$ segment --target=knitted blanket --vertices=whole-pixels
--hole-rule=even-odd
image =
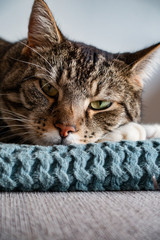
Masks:
[[[115,143],[108,142],[96,144],[78,145],[63,146],[59,145],[46,147],[42,146],[36,146],[9,144],[0,144],[0,191],[95,191],[118,190],[151,190],[158,189],[158,183],[160,183],[160,140],[149,140],[145,141],[133,142],[126,141]]]

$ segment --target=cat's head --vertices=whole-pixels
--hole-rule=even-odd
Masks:
[[[150,47],[135,53],[113,54],[107,52],[85,44],[68,40],[60,31],[46,3],[42,0],[35,0],[30,19],[28,37],[27,41],[17,43],[14,47],[14,52],[10,48],[9,53],[11,56],[8,65],[10,64],[10,72],[4,77],[3,84],[3,93],[7,95],[2,100],[2,114],[5,121],[10,127],[12,134],[17,134],[26,142],[44,145],[82,143],[97,142],[104,138],[107,133],[112,131],[122,125],[132,121],[137,122],[140,120],[141,112],[141,97],[144,78],[151,72],[156,60],[159,55],[159,44]]]

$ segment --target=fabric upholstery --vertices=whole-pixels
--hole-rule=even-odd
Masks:
[[[114,192],[81,192],[59,193],[0,193],[0,240],[160,240],[160,192],[158,191],[146,192],[148,191],[140,192],[123,192],[118,191]]]

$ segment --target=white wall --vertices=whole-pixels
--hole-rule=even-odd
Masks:
[[[160,0],[79,0],[46,0],[52,11],[60,27],[66,35],[75,40],[85,41],[86,42],[107,50],[115,52],[120,51],[132,51],[154,43],[160,41]],[[27,33],[27,26],[33,0],[0,0],[0,35],[13,41],[26,37]]]
[[[54,15],[63,33],[68,37],[74,40],[82,41],[96,46],[105,50],[114,52],[133,51],[143,48],[157,42],[160,42],[160,0],[46,0]],[[12,41],[18,40],[27,36],[27,26],[33,0],[0,0],[0,36]],[[160,114],[157,115],[157,106],[160,105],[160,79],[160,72],[155,75],[146,91],[146,95],[149,100],[148,93],[150,91],[150,99],[149,103],[150,107],[147,113],[154,109],[154,113],[148,115],[145,113],[147,119],[152,118],[152,121],[160,121]],[[152,102],[155,95],[154,90],[158,91],[159,100],[157,97],[154,101],[154,107]],[[152,84],[153,91],[149,90]]]

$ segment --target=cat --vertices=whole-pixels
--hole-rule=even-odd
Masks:
[[[0,129],[0,141],[10,143],[20,143],[45,145],[64,144],[62,145],[96,143],[105,141],[138,140],[144,140],[151,137],[160,137],[160,126],[141,125],[141,99],[144,81],[152,72],[154,66],[160,57],[160,42],[154,45],[134,53],[121,53],[113,54],[83,43],[72,41],[66,38],[60,30],[47,4],[42,0],[35,0],[33,5],[29,23],[28,38],[15,43],[10,43],[0,38],[0,112],[1,116]]]

